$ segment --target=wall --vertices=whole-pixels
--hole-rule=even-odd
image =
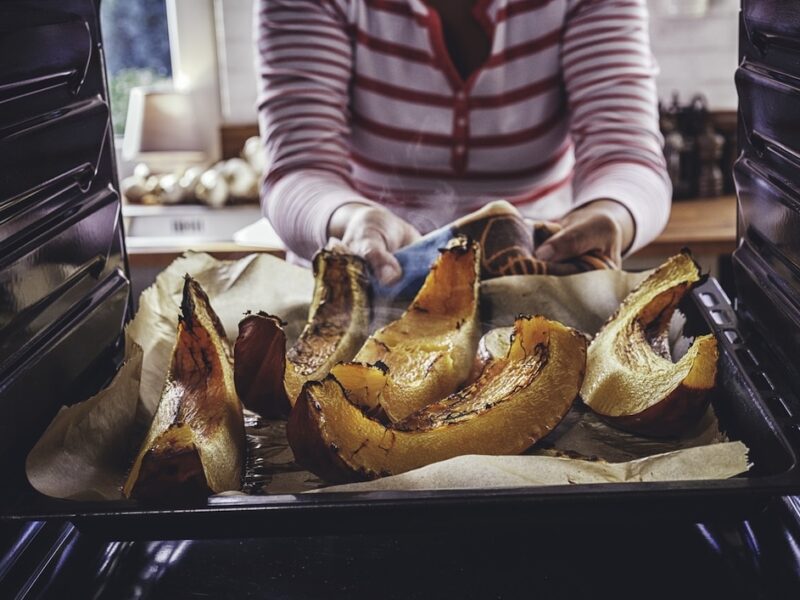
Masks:
[[[254,63],[253,20],[253,0],[214,0],[220,80],[221,110],[224,124],[246,124],[255,123],[256,87],[256,77]]]
[[[738,0],[710,0],[709,12],[702,18],[666,16],[667,7],[682,0],[647,0],[651,10],[651,34],[653,50],[661,69],[657,82],[661,99],[668,102],[675,90],[685,103],[699,90],[705,94],[711,107],[718,110],[732,110],[736,108],[736,94],[733,81],[738,55]],[[227,124],[247,124],[255,122],[256,91],[252,28],[253,0],[214,0],[220,75],[222,120]]]
[[[718,110],[736,110],[737,98],[733,77],[738,61],[738,0],[711,0],[708,13],[702,18],[666,16],[665,5],[676,0],[648,0],[651,12],[651,44],[661,71],[657,81],[661,101],[670,101],[673,92],[678,92],[682,101],[686,102],[700,90],[705,95],[711,108]]]

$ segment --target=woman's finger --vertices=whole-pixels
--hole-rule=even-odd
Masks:
[[[588,230],[584,224],[567,227],[551,236],[545,243],[535,250],[536,258],[548,262],[561,262],[581,255],[597,248],[597,233]]]
[[[332,252],[343,253],[349,252],[348,247],[342,241],[342,240],[336,237],[330,237],[326,245],[325,244],[325,249]]]
[[[402,275],[402,269],[398,261],[387,248],[385,239],[379,235],[369,235],[353,241],[350,246],[350,250],[354,253],[364,258],[370,266],[371,270],[381,283],[385,285],[391,284],[397,281]]]
[[[603,212],[598,212],[588,209],[574,211],[561,221],[563,229],[555,233],[536,249],[535,254],[538,259],[550,262],[559,262],[578,257],[589,252],[596,251],[611,258],[618,264],[622,241],[622,231],[620,226],[613,217]]]

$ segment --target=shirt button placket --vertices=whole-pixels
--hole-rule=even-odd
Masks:
[[[466,95],[465,91],[462,89],[455,92],[455,102],[453,114],[453,133],[452,164],[454,169],[457,173],[461,173],[465,170],[467,162],[468,118],[468,109]]]

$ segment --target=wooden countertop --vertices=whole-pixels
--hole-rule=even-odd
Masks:
[[[735,249],[737,236],[736,231],[736,196],[725,196],[716,198],[684,200],[673,202],[670,219],[664,231],[651,244],[637,252],[636,256],[670,255],[679,251],[684,247],[688,247],[696,254],[727,254]]]
[[[669,223],[660,236],[649,245],[636,253],[637,257],[657,256],[673,254],[688,246],[695,254],[728,254],[736,248],[736,200],[735,195],[715,198],[678,201],[673,203]],[[168,263],[187,249],[214,254],[220,258],[234,258],[254,252],[265,252],[282,256],[285,248],[276,243],[272,246],[245,245],[232,242],[209,242],[191,245],[184,243],[177,237],[174,245],[142,244],[130,239],[128,246],[128,252],[132,266],[151,266]]]

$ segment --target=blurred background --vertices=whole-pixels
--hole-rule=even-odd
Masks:
[[[125,215],[133,266],[156,268],[189,247],[234,255],[256,248],[281,254],[281,242],[259,215],[258,180],[264,165],[257,139],[253,28],[253,0],[103,0],[102,19],[121,182],[126,198]],[[666,231],[655,243],[627,260],[626,268],[646,266],[686,245],[692,246],[704,266],[724,279],[726,266],[719,259],[732,250],[735,238],[735,203],[729,169],[735,156],[736,104],[734,73],[738,60],[738,0],[647,0],[651,15],[650,29],[653,52],[661,70],[657,80],[666,154],[675,191],[673,217]]]

